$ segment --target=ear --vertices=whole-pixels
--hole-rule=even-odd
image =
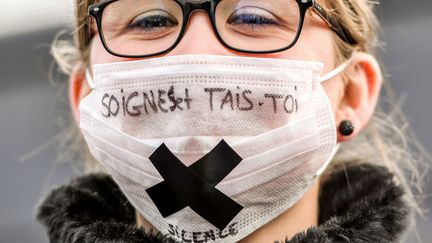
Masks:
[[[85,78],[85,73],[84,68],[82,62],[77,62],[74,66],[70,75],[69,82],[69,95],[70,105],[74,118],[77,123],[79,122],[79,109],[78,109],[81,99],[87,95],[91,90]]]
[[[349,136],[344,136],[338,133],[338,141],[341,142],[351,139],[359,134],[370,120],[372,116],[376,106],[383,81],[381,69],[376,59],[369,54],[362,52],[358,52],[354,56],[350,66],[345,73],[345,91],[336,113],[336,119],[338,127],[343,120],[349,120],[353,123],[355,128],[353,133]]]

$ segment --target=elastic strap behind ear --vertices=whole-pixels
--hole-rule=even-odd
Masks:
[[[317,177],[321,175],[332,161],[336,154],[340,148],[340,144],[338,143],[333,150],[329,158],[316,173],[315,176]]]
[[[85,75],[87,82],[88,83],[90,88],[95,89],[96,87],[96,86],[93,79],[89,68],[87,68],[85,72]]]
[[[347,61],[340,65],[338,67],[324,75],[320,77],[319,82],[320,80],[320,84],[321,83],[325,81],[329,80],[343,72],[351,63],[355,56],[356,52],[353,52],[353,53],[349,59]]]

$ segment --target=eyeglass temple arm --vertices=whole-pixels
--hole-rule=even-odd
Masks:
[[[336,19],[330,16],[329,15],[321,5],[316,2],[318,1],[313,1],[313,7],[315,11],[330,27],[333,31],[335,31],[338,36],[343,40],[348,43],[352,45],[358,44],[358,43],[347,30],[344,26],[339,23]]]

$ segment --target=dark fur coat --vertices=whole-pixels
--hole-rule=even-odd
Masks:
[[[386,168],[369,165],[355,165],[332,173],[327,181],[322,183],[319,201],[320,205],[319,225],[310,229],[303,233],[299,233],[286,242],[397,242],[402,233],[408,224],[410,210],[403,198],[404,192],[402,188],[394,183],[393,176]],[[135,210],[109,175],[91,174],[77,178],[69,184],[52,190],[38,208],[37,218],[46,228],[51,242],[95,243],[110,242],[118,242],[122,243],[131,242],[175,242],[164,235],[147,233],[135,226]]]

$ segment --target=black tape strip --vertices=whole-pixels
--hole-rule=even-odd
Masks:
[[[189,167],[186,167],[163,143],[149,158],[164,179],[164,181],[146,190],[150,197],[164,218],[188,206],[198,214],[219,229],[223,230],[236,215],[241,211],[243,207],[214,187],[224,178],[240,163],[242,159],[223,139],[215,148],[202,158]]]
[[[223,140],[220,141],[216,147],[212,149],[209,153],[191,165],[189,168],[209,183],[215,186],[225,178],[242,160],[242,158]]]

